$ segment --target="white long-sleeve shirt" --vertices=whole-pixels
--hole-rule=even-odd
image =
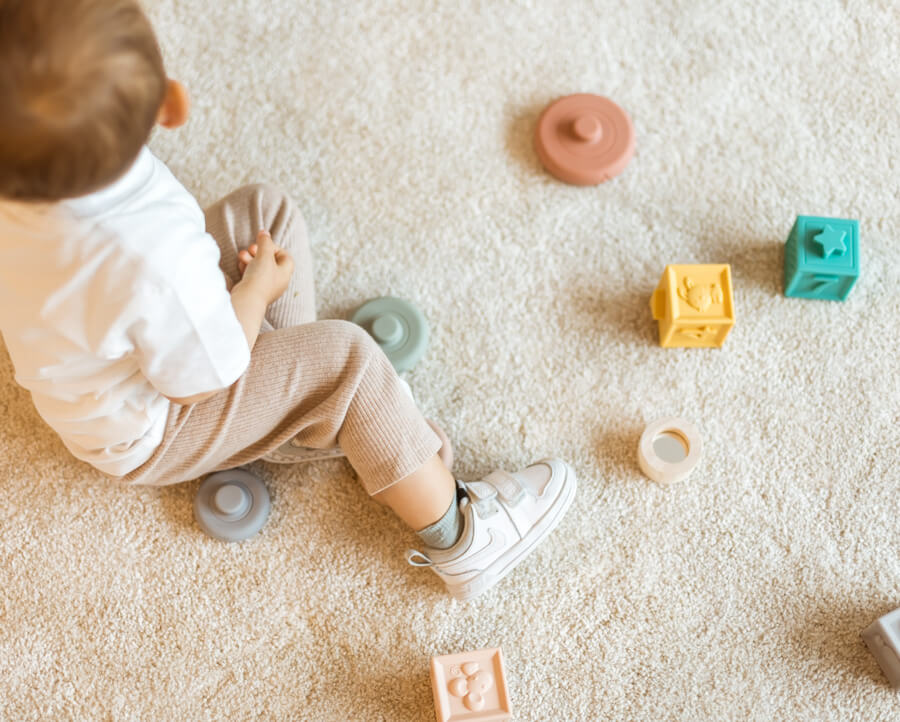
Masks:
[[[53,204],[31,204],[0,200],[0,329],[14,365],[16,382],[30,391],[37,410],[75,456],[112,475],[122,476],[145,462],[161,442],[171,402],[166,397],[185,397],[230,386],[249,364],[249,349],[218,265],[220,254],[216,241],[205,231],[204,215],[193,197],[146,147],[128,172],[113,184],[88,196]]]

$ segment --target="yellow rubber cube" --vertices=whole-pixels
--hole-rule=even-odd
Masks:
[[[730,264],[696,264],[692,265],[669,265],[665,268],[661,280],[650,301],[653,318],[658,321],[660,345],[664,347],[721,347],[735,322],[735,317]]]

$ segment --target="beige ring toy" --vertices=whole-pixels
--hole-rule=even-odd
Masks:
[[[656,482],[663,484],[669,484],[685,479],[699,462],[702,451],[702,442],[698,431],[694,425],[687,420],[676,417],[667,417],[649,424],[641,436],[638,449],[638,462],[643,473]]]

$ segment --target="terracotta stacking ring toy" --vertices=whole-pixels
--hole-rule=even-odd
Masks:
[[[540,116],[535,135],[535,149],[543,165],[552,175],[565,182],[576,185],[596,185],[612,178],[623,171],[633,156],[635,148],[635,133],[631,120],[624,110],[608,98],[590,94],[575,94],[558,99],[549,105]]]

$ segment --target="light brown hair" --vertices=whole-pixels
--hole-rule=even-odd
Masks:
[[[150,23],[135,0],[0,0],[0,196],[21,200],[52,201],[83,195],[108,185],[128,169],[148,139],[165,96],[167,81],[158,45]]]

